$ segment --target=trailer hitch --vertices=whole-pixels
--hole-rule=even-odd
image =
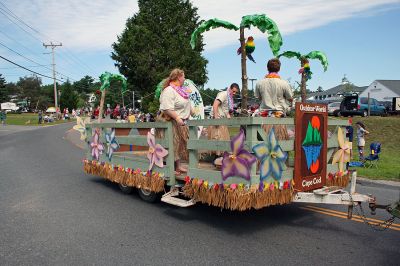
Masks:
[[[376,202],[374,201],[369,203],[369,207],[371,211],[371,214],[374,215],[376,214],[376,209],[383,209],[389,212],[393,217],[400,218],[400,200],[396,202],[391,204],[385,205],[376,204]]]

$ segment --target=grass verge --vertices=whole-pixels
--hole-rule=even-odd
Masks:
[[[38,115],[33,113],[24,113],[22,114],[7,114],[7,117],[6,124],[11,125],[35,126],[45,126],[70,122],[67,120],[58,120],[54,122],[50,123],[45,123],[39,124],[38,121]]]

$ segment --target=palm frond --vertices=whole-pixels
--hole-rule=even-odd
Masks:
[[[198,36],[202,34],[204,32],[214,28],[222,27],[231,30],[235,30],[236,32],[239,28],[235,25],[227,21],[222,20],[215,18],[202,22],[200,25],[191,35],[190,46],[191,44],[192,49],[194,49],[197,41]]]
[[[122,85],[121,83],[122,88],[121,89],[122,93],[126,91],[127,89],[127,83],[126,79],[122,76],[118,74],[112,74],[108,72],[104,72],[100,77],[101,85],[100,90],[102,91],[109,88],[112,80],[121,81]]]
[[[262,15],[251,15],[243,16],[242,19],[240,26],[243,27],[249,28],[250,26],[254,26],[258,28],[261,32],[265,33],[266,31],[268,34],[268,39],[270,47],[274,55],[277,56],[282,45],[283,44],[282,37],[278,28],[276,24],[272,19],[268,18],[265,14],[260,14]]]
[[[299,60],[301,60],[301,54],[299,52],[291,51],[286,51],[282,53],[277,56],[279,58],[283,56],[283,57],[290,58],[295,57]]]
[[[313,51],[311,52],[305,56],[306,58],[311,59],[316,59],[320,60],[321,63],[324,69],[324,71],[326,71],[328,66],[328,62],[326,54],[320,51]]]

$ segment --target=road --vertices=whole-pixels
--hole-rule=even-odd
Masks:
[[[382,232],[377,232],[361,222],[345,219],[339,212],[346,212],[346,208],[325,205],[295,204],[265,208],[257,211],[233,212],[203,205],[196,205],[190,208],[182,209],[162,203],[150,204],[140,200],[137,194],[127,195],[121,193],[116,185],[97,177],[83,174],[82,167],[83,150],[64,139],[66,132],[73,126],[69,123],[46,128],[8,133],[0,136],[0,265],[203,265],[327,265],[331,264],[348,265],[400,265],[400,221],[396,220],[397,226]],[[400,196],[399,187],[362,183],[358,187],[359,192],[375,194],[382,203],[394,202]],[[389,218],[384,211],[379,211],[375,219]]]

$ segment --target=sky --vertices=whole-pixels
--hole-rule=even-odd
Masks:
[[[197,7],[200,18],[204,20],[218,18],[239,25],[243,15],[264,14],[276,22],[283,37],[282,52],[288,50],[297,51],[303,54],[316,50],[322,51],[328,56],[329,69],[325,72],[317,59],[310,62],[313,77],[308,83],[308,88],[314,92],[320,85],[325,91],[340,84],[344,74],[355,86],[367,86],[377,79],[400,80],[400,0],[309,0],[303,1],[281,0],[236,0],[192,0],[193,5]],[[43,43],[62,43],[55,51],[57,78],[63,81],[67,80],[76,81],[87,75],[97,77],[105,71],[119,73],[110,57],[112,50],[111,45],[124,30],[126,20],[138,11],[137,1],[117,0],[98,0],[94,1],[68,0],[61,1],[41,0],[0,0],[0,56],[39,73],[51,77],[52,73],[50,48],[44,48]],[[205,46],[203,55],[209,62],[207,66],[208,78],[205,88],[223,89],[233,82],[241,83],[240,57],[236,53],[239,43],[239,32],[222,29],[214,29],[203,34]],[[246,36],[254,36],[256,49],[253,55],[257,63],[247,62],[248,77],[252,79],[262,79],[266,73],[266,62],[273,57],[267,41],[267,35],[262,33],[256,27],[246,31]],[[295,59],[287,59],[283,58],[280,75],[294,86],[300,81],[299,62]],[[0,73],[9,82],[15,82],[22,76],[28,76],[32,74],[0,58]],[[44,84],[51,84],[53,79],[41,77]],[[188,79],[191,73],[185,73]],[[252,82],[248,86],[252,90]]]

